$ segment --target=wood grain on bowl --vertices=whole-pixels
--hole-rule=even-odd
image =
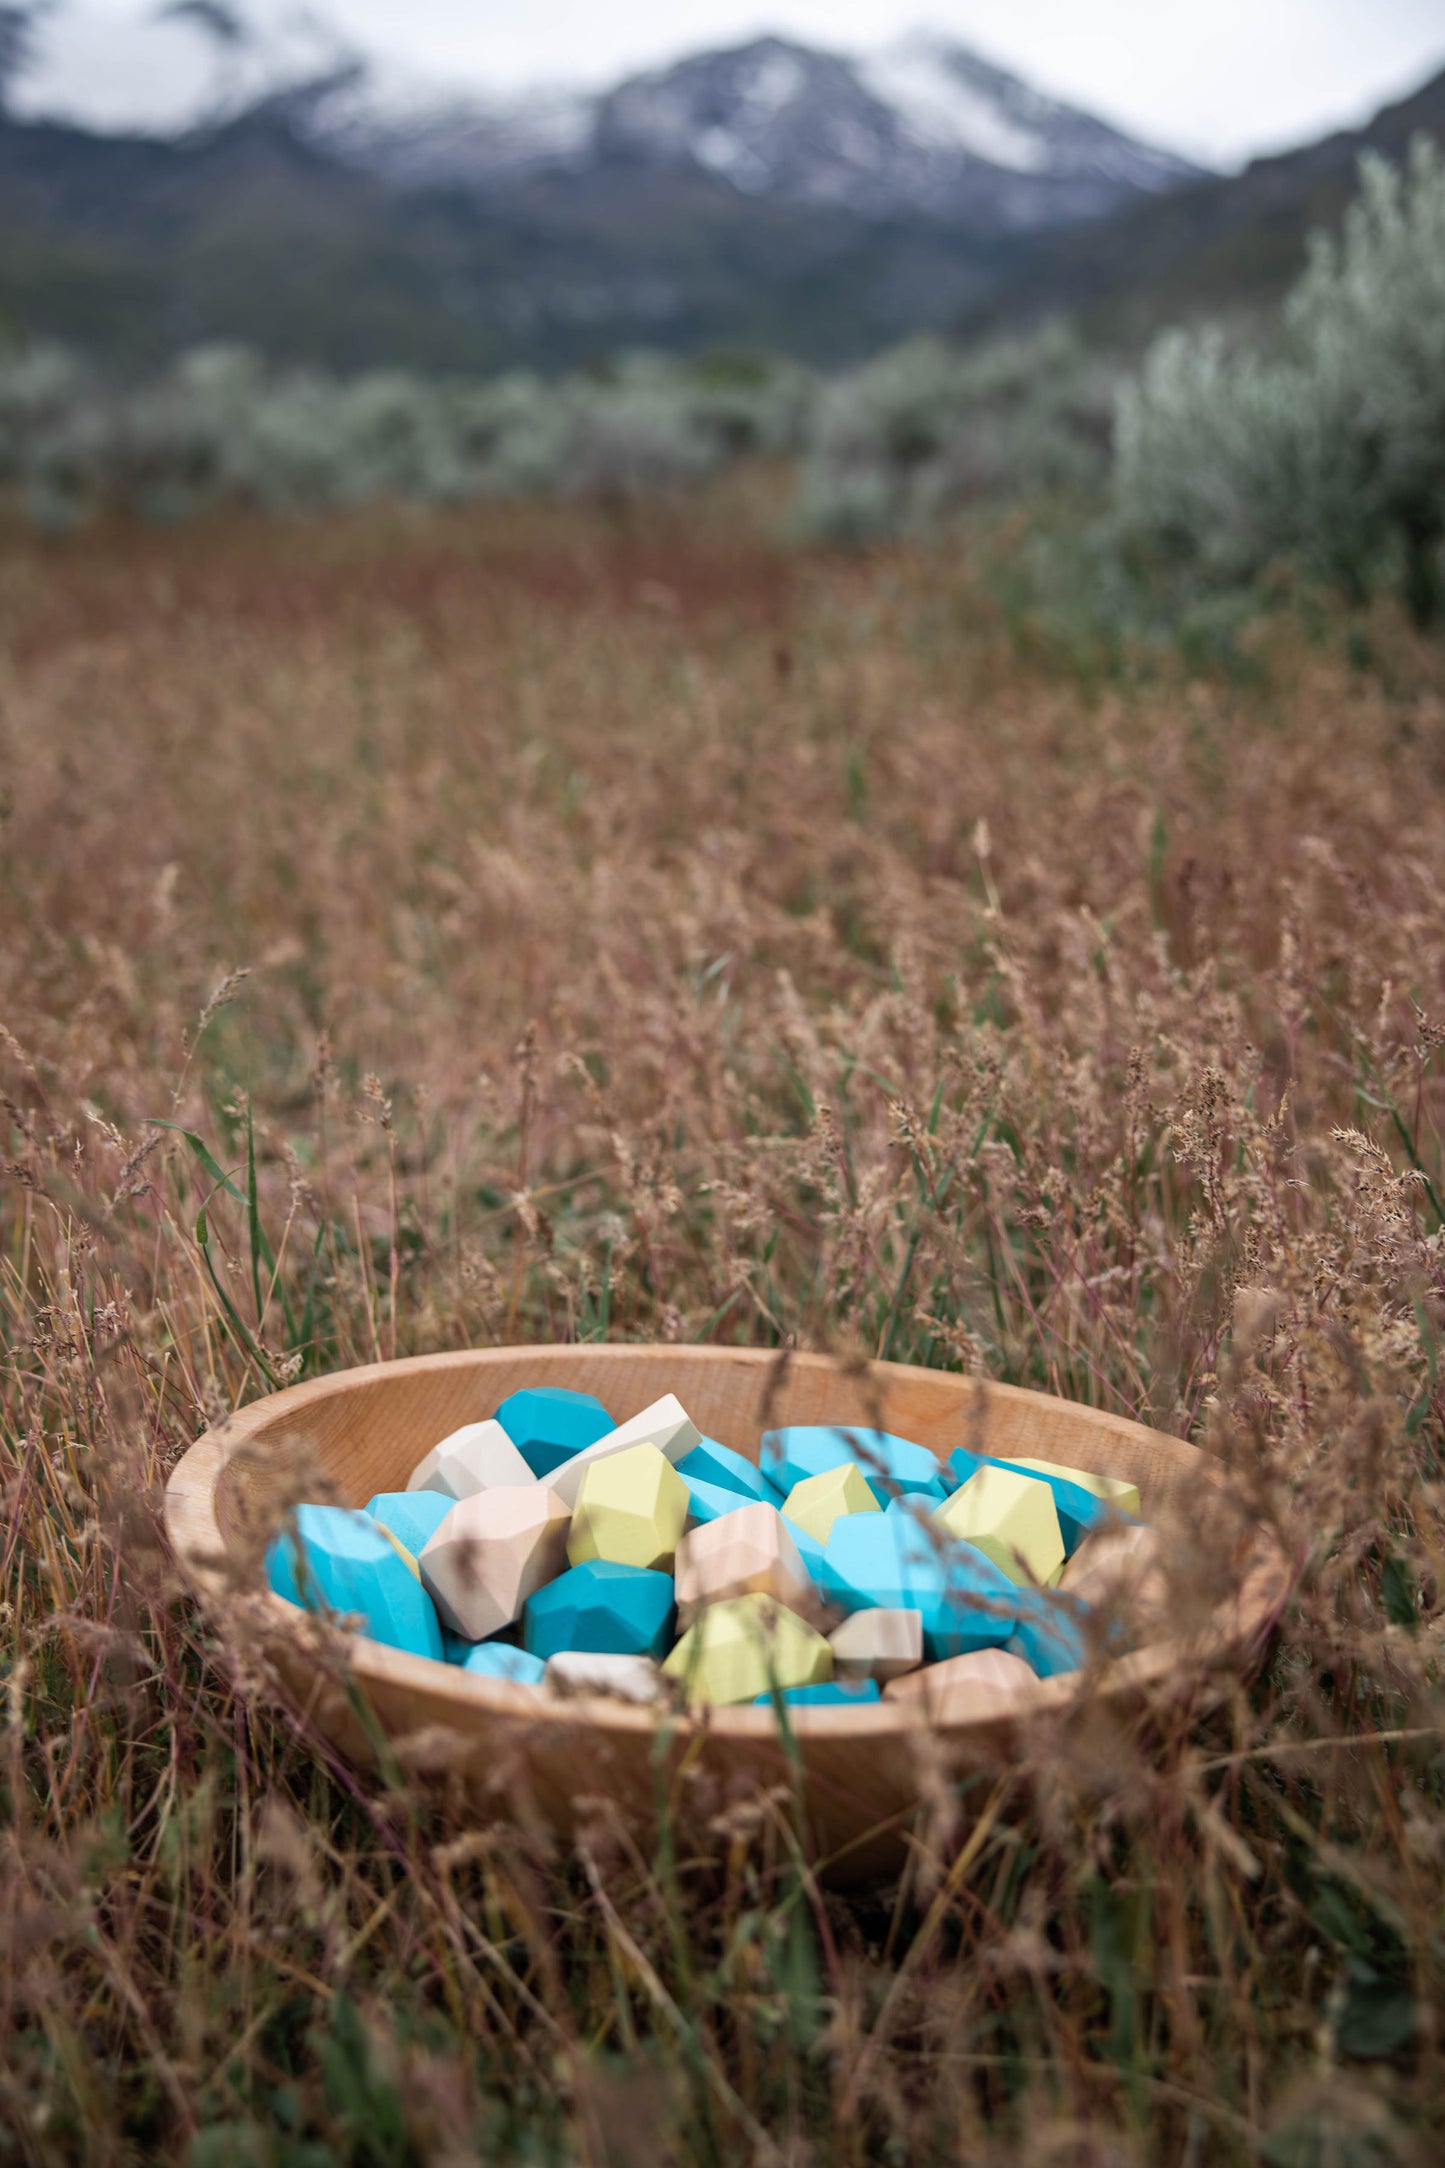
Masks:
[[[886,1430],[926,1445],[942,1459],[960,1444],[1002,1458],[1033,1458],[1134,1480],[1150,1523],[1186,1532],[1227,1495],[1218,1467],[1187,1443],[1122,1418],[1039,1393],[901,1365],[846,1366],[827,1357],[674,1346],[577,1346],[448,1353],[370,1366],[308,1381],[251,1404],[195,1442],[169,1479],[165,1519],[177,1557],[202,1603],[219,1610],[234,1593],[237,1557],[255,1556],[255,1531],[295,1499],[298,1469],[323,1477],[353,1506],[403,1486],[428,1447],[465,1424],[485,1420],[512,1391],[559,1384],[598,1395],[620,1424],[674,1392],[701,1433],[755,1461],[763,1428],[826,1423]],[[428,1763],[458,1775],[482,1817],[522,1816],[563,1838],[603,1800],[640,1834],[654,1821],[660,1780],[667,1783],[684,1844],[704,1845],[714,1821],[790,1778],[791,1763],[772,1708],[737,1707],[673,1719],[659,1756],[657,1713],[610,1699],[546,1701],[523,1688],[358,1639],[351,1644],[352,1676],[373,1722],[406,1762],[408,1743],[425,1738]],[[984,1769],[1015,1752],[1021,1718],[1070,1707],[1082,1688],[1067,1676],[932,1721],[923,1696],[857,1707],[801,1707],[789,1713],[815,1839],[842,1878],[883,1869],[898,1859],[920,1799],[918,1732],[925,1729],[931,1768]],[[1084,1690],[1123,1713],[1199,1663],[1249,1664],[1261,1648],[1289,1590],[1289,1567],[1277,1545],[1241,1528],[1229,1587],[1189,1645],[1163,1640],[1103,1668]],[[375,1746],[346,1686],[300,1648],[296,1610],[261,1594],[269,1650],[291,1693],[338,1750],[361,1766],[375,1762]]]

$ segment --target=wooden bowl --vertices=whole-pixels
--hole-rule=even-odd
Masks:
[[[253,1403],[191,1446],[166,1487],[166,1527],[182,1569],[201,1600],[216,1610],[237,1591],[237,1556],[256,1558],[255,1535],[319,1470],[353,1506],[404,1484],[420,1455],[454,1427],[486,1417],[515,1389],[552,1384],[596,1393],[619,1422],[673,1390],[702,1431],[756,1460],[762,1428],[820,1422],[891,1430],[945,1456],[960,1443],[998,1456],[1047,1459],[1137,1481],[1147,1521],[1184,1530],[1227,1496],[1218,1466],[1186,1443],[1118,1417],[1041,1394],[903,1365],[845,1366],[825,1357],[710,1348],[623,1345],[538,1347],[441,1354],[359,1368],[299,1384]],[[562,1703],[355,1637],[350,1643],[351,1688],[308,1649],[294,1608],[266,1592],[252,1603],[277,1669],[319,1730],[353,1763],[375,1766],[381,1734],[406,1766],[458,1774],[484,1818],[517,1817],[565,1838],[598,1797],[614,1803],[633,1832],[645,1832],[655,1816],[661,1765],[683,1847],[706,1850],[719,1820],[769,1786],[788,1785],[792,1768],[771,1709],[745,1706],[659,1722],[653,1711],[600,1700]],[[896,1864],[920,1799],[919,1729],[928,1731],[927,1768],[963,1775],[1015,1754],[1021,1718],[1066,1710],[1082,1692],[1076,1676],[1027,1688],[1018,1700],[933,1726],[921,1701],[796,1709],[791,1715],[812,1837],[841,1880]],[[1277,1545],[1246,1530],[1234,1542],[1234,1573],[1202,1632],[1139,1650],[1093,1674],[1083,1691],[1124,1718],[1199,1663],[1242,1666],[1257,1656],[1288,1592],[1289,1569]]]

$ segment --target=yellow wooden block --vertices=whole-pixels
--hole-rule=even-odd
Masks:
[[[673,1394],[666,1394],[645,1409],[547,1473],[546,1480],[570,1508],[575,1508],[585,1476],[596,1464],[647,1443],[654,1446],[674,1465],[702,1443],[702,1435]]]
[[[1054,1582],[1064,1565],[1065,1548],[1054,1498],[1048,1486],[1026,1475],[991,1465],[980,1466],[932,1516],[935,1525],[984,1553],[1009,1579],[1019,1584]]]
[[[799,1481],[789,1490],[783,1509],[784,1516],[821,1544],[826,1545],[836,1519],[846,1514],[882,1510],[860,1466],[850,1461]]]
[[[595,1461],[585,1472],[577,1492],[567,1553],[572,1566],[599,1559],[654,1570],[670,1570],[689,1513],[690,1495],[685,1483],[656,1444],[643,1443]]]
[[[754,1593],[709,1605],[678,1642],[663,1664],[663,1671],[681,1684],[689,1702],[723,1705],[751,1702],[771,1690],[826,1682],[832,1677],[833,1657],[828,1641],[794,1613],[765,1595]]]
[[[1117,1507],[1120,1512],[1137,1518],[1141,1516],[1142,1509],[1138,1485],[1125,1478],[1103,1475],[1041,1460],[1010,1457],[1010,1464],[1020,1469],[1061,1477]]]
[[[420,1573],[417,1559],[407,1546],[398,1538],[392,1530],[383,1523],[378,1521],[381,1532],[387,1539],[415,1577],[420,1580]]]
[[[769,1594],[787,1607],[803,1613],[816,1601],[813,1584],[782,1514],[771,1503],[753,1502],[688,1532],[679,1544],[676,1557],[676,1601],[683,1626],[706,1604],[749,1593]]]

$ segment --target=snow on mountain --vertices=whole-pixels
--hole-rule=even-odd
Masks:
[[[9,109],[20,117],[58,117],[98,131],[177,134],[235,116],[264,101],[290,96],[295,127],[321,148],[405,185],[446,184],[488,191],[529,170],[585,171],[598,163],[701,168],[743,193],[888,217],[930,215],[995,230],[1051,224],[1107,210],[1128,195],[1168,188],[1193,173],[1185,162],[1145,146],[934,34],[917,34],[860,57],[768,37],[640,73],[603,92],[546,91],[502,100],[464,81],[447,87],[410,76],[404,65],[359,50],[325,14],[299,0],[30,0],[31,63],[10,87]]]

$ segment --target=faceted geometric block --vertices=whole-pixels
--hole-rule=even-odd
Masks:
[[[822,1683],[831,1676],[832,1653],[826,1640],[795,1614],[763,1594],[749,1594],[708,1605],[685,1632],[663,1664],[663,1671],[681,1685],[691,1704],[727,1705],[751,1701],[771,1689]]]
[[[585,1470],[577,1491],[567,1550],[568,1562],[575,1566],[597,1558],[650,1569],[669,1570],[689,1514],[688,1487],[656,1446],[644,1443],[597,1461]]]
[[[978,1458],[960,1449],[950,1457],[949,1467],[962,1484],[981,1466],[991,1466],[1026,1474],[1047,1484],[1053,1495],[1067,1554],[1071,1556],[1083,1537],[1094,1529],[1120,1525],[1126,1514],[1120,1504],[1100,1491],[1084,1486],[1073,1470],[1037,1461]],[[1091,1485],[1112,1479],[1090,1478]],[[1123,1483],[1120,1490],[1127,1493],[1131,1487]]]
[[[879,1514],[847,1515],[834,1524],[818,1579],[822,1595],[849,1612],[871,1609],[908,1609],[921,1613],[925,1652],[936,1660],[973,1649],[1002,1644],[1011,1633],[1018,1615],[1017,1592],[1009,1578],[983,1553],[969,1545],[952,1542],[935,1521],[920,1525],[906,1508]]]
[[[948,1494],[938,1459],[930,1450],[888,1433],[869,1429],[832,1426],[794,1426],[763,1433],[759,1465],[770,1483],[787,1494],[802,1480],[850,1462],[859,1466],[880,1507],[899,1494],[920,1494],[938,1501]]]
[[[836,1680],[823,1683],[792,1688],[782,1691],[780,1699],[789,1706],[858,1705],[881,1701],[880,1690],[876,1682],[870,1679],[845,1681]],[[758,1704],[773,1704],[775,1697],[770,1692],[757,1696]]]
[[[674,1465],[701,1445],[701,1435],[674,1395],[668,1393],[622,1425],[603,1435],[548,1473],[548,1481],[569,1506],[574,1506],[586,1470],[597,1461],[644,1443],[653,1445]]]
[[[794,1486],[785,1499],[783,1511],[789,1521],[825,1545],[836,1520],[844,1514],[880,1510],[878,1502],[857,1463],[847,1462],[804,1479]]]
[[[506,1398],[497,1409],[495,1419],[518,1449],[533,1475],[544,1476],[613,1429],[612,1415],[595,1396],[562,1388],[544,1387],[519,1390]]]
[[[1064,1542],[1051,1489],[1037,1478],[990,1464],[976,1470],[933,1515],[934,1524],[981,1551],[1017,1584],[1048,1583],[1056,1578],[1064,1563]]]
[[[854,1613],[828,1636],[834,1652],[835,1677],[841,1680],[868,1679],[886,1681],[916,1669],[923,1661],[922,1614],[917,1610],[872,1608]]]
[[[403,1544],[413,1557],[417,1556],[451,1510],[455,1500],[443,1492],[428,1489],[416,1491],[378,1493],[368,1502],[365,1511]]]
[[[455,1501],[493,1487],[523,1485],[533,1480],[533,1472],[501,1424],[490,1420],[466,1425],[447,1436],[419,1462],[408,1481],[408,1492],[439,1492]]]
[[[569,1569],[530,1598],[524,1611],[524,1643],[531,1652],[546,1660],[566,1649],[606,1653],[661,1656],[670,1641],[674,1615],[674,1590],[671,1575],[611,1561],[591,1561]]]
[[[686,1626],[703,1605],[748,1593],[766,1594],[793,1610],[811,1609],[816,1595],[790,1529],[774,1504],[740,1503],[738,1510],[686,1534],[678,1549],[676,1563],[676,1596],[680,1620]]]
[[[448,1626],[471,1640],[482,1640],[516,1621],[528,1597],[563,1567],[570,1515],[548,1487],[532,1479],[527,1484],[484,1490],[459,1501],[424,1548],[419,1559],[422,1580]]]
[[[1130,1479],[1107,1475],[1099,1475],[1092,1472],[1033,1459],[1021,1458],[1009,1464],[1041,1476],[1061,1478],[1114,1507],[1118,1514],[1137,1520],[1143,1511],[1137,1484]]]
[[[1151,1614],[1161,1611],[1168,1600],[1162,1541],[1156,1529],[1137,1522],[1110,1528],[1088,1536],[1067,1565],[1059,1586],[1062,1591],[1090,1604]]]
[[[375,1523],[411,1573],[420,1581],[420,1574],[416,1556],[389,1527],[382,1523]]]
[[[1037,1675],[1021,1657],[997,1647],[952,1658],[897,1678],[884,1687],[885,1700],[925,1704],[934,1721],[953,1721],[984,1713],[1037,1688]]]
[[[379,1643],[439,1660],[442,1656],[441,1629],[430,1597],[400,1557],[391,1540],[367,1514],[340,1507],[304,1503],[295,1508],[294,1527],[281,1530],[267,1549],[266,1564],[269,1585],[276,1594],[299,1607],[360,1616],[360,1631]]]
[[[677,1463],[679,1473],[686,1479],[693,1478],[716,1487],[735,1490],[749,1499],[777,1503],[776,1496],[758,1468],[741,1454],[704,1435],[700,1444]]]
[[[1006,1645],[1007,1650],[1025,1660],[1040,1677],[1049,1678],[1080,1669],[1087,1657],[1087,1644],[1082,1626],[1089,1607],[1050,1591],[1022,1587],[1017,1593],[1022,1615]]]
[[[685,1462],[678,1465],[677,1471],[688,1490],[690,1505],[689,1520],[696,1524],[707,1524],[734,1512],[755,1501],[739,1491],[708,1483],[688,1473]],[[687,1462],[696,1456],[688,1455]]]
[[[552,1656],[545,1665],[544,1682],[549,1692],[563,1697],[604,1696],[642,1705],[663,1698],[663,1680],[657,1665],[646,1656],[574,1650],[563,1650]]]
[[[525,1650],[504,1642],[484,1641],[470,1647],[459,1667],[474,1676],[500,1679],[510,1683],[532,1686],[541,1685],[545,1668],[540,1660]]]

